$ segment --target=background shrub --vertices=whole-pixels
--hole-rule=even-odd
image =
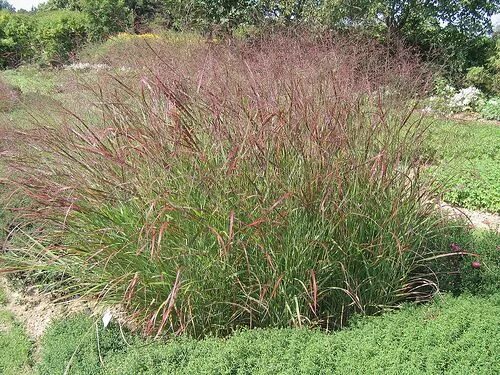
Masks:
[[[485,67],[481,66],[482,67],[473,67],[469,69],[466,76],[466,80],[468,84],[479,88],[484,91],[488,91],[489,86],[491,82],[491,76]]]
[[[36,16],[36,27],[33,35],[35,39],[38,62],[51,65],[59,65],[69,60],[70,55],[84,44],[87,39],[89,21],[84,13],[62,10],[64,11],[42,12]]]
[[[60,64],[68,60],[71,54],[86,41],[89,28],[89,21],[84,13],[62,10],[64,11],[44,12],[37,13],[36,16],[0,11],[0,63],[2,68],[18,65],[22,63]]]
[[[27,15],[14,13],[5,11],[0,11],[0,68],[4,68],[10,66],[16,66],[23,62],[29,61],[34,56],[35,52],[33,48],[33,41],[35,26],[34,18]]]
[[[495,120],[500,121],[500,99],[499,97],[495,97],[488,100],[481,106],[480,111],[481,116],[486,119],[491,120]]]
[[[132,25],[132,13],[126,6],[124,0],[81,0],[80,3],[81,9],[88,19],[88,30],[90,39],[94,41],[98,40],[102,40],[109,36],[121,31],[125,30]]]

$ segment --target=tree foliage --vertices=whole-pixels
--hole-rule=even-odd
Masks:
[[[22,63],[35,61],[44,64],[60,64],[65,62],[73,52],[87,40],[88,31],[87,30],[88,20],[84,13],[68,10],[61,10],[39,13],[33,15],[0,11],[0,67],[14,67]]]
[[[11,12],[15,11],[15,9],[8,1],[4,0],[0,0],[0,10],[4,10],[11,11]]]
[[[81,0],[80,3],[81,10],[89,17],[89,34],[92,40],[98,40],[126,29],[131,25],[132,19],[131,11],[127,7],[124,0]]]
[[[65,10],[41,13],[36,16],[36,25],[33,39],[35,43],[35,49],[39,62],[45,64],[57,65],[65,62],[78,47],[84,44],[87,39],[88,32],[87,28],[88,22],[86,15],[80,12]]]
[[[35,26],[34,19],[28,15],[20,14],[4,11],[0,11],[0,67],[4,68],[8,66],[16,66],[25,61],[29,60],[33,56],[32,39],[33,33]]]
[[[324,25],[335,28],[344,27],[357,27],[378,37],[403,39],[408,43],[418,48],[426,57],[446,66],[450,76],[460,76],[471,66],[484,64],[492,47],[491,38],[487,37],[492,31],[491,16],[500,10],[500,0],[374,0],[320,0],[320,5],[316,7],[317,1],[311,0],[311,6],[303,8],[309,11],[309,16]]]
[[[50,0],[38,8],[39,12],[59,10],[63,9],[81,12],[88,18],[87,31],[90,40],[101,40],[114,33],[129,29],[133,26],[136,32],[143,30],[143,25],[159,20],[162,26],[179,30],[192,29],[204,32],[220,31],[227,32],[243,25],[281,24],[285,25],[303,23],[329,29],[358,29],[380,39],[396,38],[405,40],[409,44],[418,48],[425,58],[444,65],[450,77],[462,77],[467,70],[474,66],[484,66],[493,50],[491,15],[500,11],[500,0],[291,0]],[[12,8],[6,0],[0,0],[0,8],[8,9]]]

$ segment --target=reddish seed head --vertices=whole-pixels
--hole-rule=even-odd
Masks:
[[[462,250],[460,246],[456,243],[451,243],[450,246],[451,250],[455,252],[460,252]]]
[[[477,261],[473,261],[471,264],[472,268],[477,269],[479,269],[481,267],[481,263]]]

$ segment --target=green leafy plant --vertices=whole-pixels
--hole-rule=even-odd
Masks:
[[[24,331],[14,319],[14,317],[8,312],[3,309],[4,300],[0,300],[0,373],[7,375],[15,375],[21,373],[28,373],[30,352],[32,346]]]
[[[25,61],[29,61],[35,53],[33,46],[33,34],[35,27],[33,18],[27,15],[13,13],[1,10],[0,13],[0,67],[4,68],[8,66],[16,66]]]
[[[480,113],[482,117],[488,120],[495,120],[500,121],[500,98],[496,97],[495,98],[491,98],[484,103],[481,107],[480,109]]]
[[[104,40],[106,38],[118,32],[126,30],[132,24],[132,13],[126,6],[124,0],[81,0],[80,2],[82,11],[88,18],[88,29],[91,40],[96,41]]]
[[[87,41],[88,26],[90,21],[84,13],[69,11],[55,11],[53,12],[42,12],[36,15],[36,27],[33,35],[35,39],[37,55],[40,63],[54,65],[59,65],[67,61],[73,52]]]
[[[492,79],[491,75],[485,67],[481,66],[482,67],[472,67],[467,71],[466,80],[468,84],[479,88],[487,92]]]
[[[87,40],[89,22],[86,15],[80,12],[62,10],[51,12],[42,12],[31,15],[20,14],[0,11],[0,67],[15,67],[23,63],[37,62],[43,64],[61,63],[67,61],[70,55]]]
[[[466,374],[490,374],[495,372],[498,366],[496,359],[500,338],[497,327],[499,322],[499,299],[498,295],[483,298],[468,296],[439,298],[432,304],[420,307],[407,306],[401,311],[367,319],[359,319],[354,327],[330,334],[304,329],[258,329],[239,332],[224,340],[211,338],[198,341],[190,339],[178,339],[167,342],[151,342],[124,337],[129,346],[125,344],[124,339],[116,327],[100,331],[98,336],[92,321],[84,317],[77,317],[54,324],[44,338],[42,347],[40,368],[43,373],[62,373],[66,367],[71,373],[91,375],[166,374],[271,374],[293,373],[308,374],[328,373],[343,374],[353,373],[416,374],[427,373]],[[93,332],[85,340],[85,332]]]

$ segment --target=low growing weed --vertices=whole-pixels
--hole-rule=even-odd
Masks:
[[[366,374],[490,374],[498,372],[499,366],[496,356],[499,350],[500,336],[498,329],[500,310],[499,294],[488,297],[463,296],[456,298],[445,296],[428,305],[419,307],[407,306],[401,311],[377,317],[359,319],[352,328],[329,334],[315,330],[297,329],[258,329],[239,332],[224,340],[212,338],[197,340],[181,338],[166,343],[127,339],[131,345],[127,346],[116,327],[100,333],[102,342],[98,343],[94,325],[88,318],[78,317],[54,324],[45,337],[41,357],[41,374],[61,373],[68,366],[71,374],[101,375],[164,374],[347,374],[355,373]],[[89,330],[94,334],[82,341],[82,335]]]
[[[15,321],[13,316],[3,308],[4,300],[1,294],[4,292],[0,290],[0,374],[8,375],[27,374],[31,373],[29,368],[30,356],[32,345],[22,327]]]

